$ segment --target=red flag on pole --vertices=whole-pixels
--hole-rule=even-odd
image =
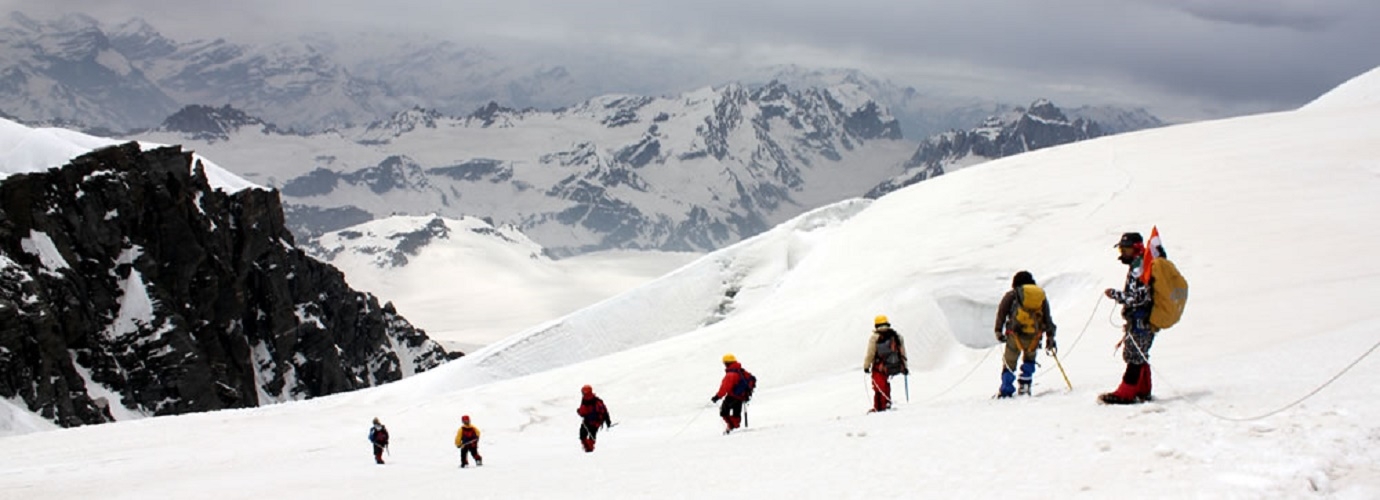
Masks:
[[[1142,271],[1140,276],[1141,282],[1148,285],[1152,276],[1154,259],[1165,256],[1160,238],[1158,233],[1157,226],[1152,226],[1152,231],[1151,236],[1145,247],[1142,262]]]

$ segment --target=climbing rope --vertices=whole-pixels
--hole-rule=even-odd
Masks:
[[[1067,349],[1059,349],[1057,353],[1066,355],[1060,360],[1066,360],[1072,352],[1077,346],[1088,330],[1092,321],[1095,317],[1102,301],[1100,300],[1095,302],[1094,307],[1081,329],[1079,333]],[[1035,376],[1036,379],[1041,378],[1050,371],[1044,370],[1040,370]],[[1111,310],[1115,313],[1115,307]]]
[[[1297,399],[1283,406],[1259,415],[1244,417],[1236,417],[1223,415],[1197,404],[1191,400],[1185,399],[1188,404],[1198,410],[1213,417],[1223,420],[1237,422],[1243,422],[1263,419],[1280,413],[1296,406],[1311,398],[1340,378],[1374,352],[1380,347],[1380,341],[1377,341],[1374,345],[1345,367],[1323,383]],[[1164,371],[1151,367],[1156,376],[1173,390],[1179,392],[1169,380],[1162,375]],[[1148,357],[1136,342],[1133,335],[1125,335],[1135,349],[1142,353],[1142,357],[1148,361]]]
[[[1069,354],[1076,348],[1086,332],[1087,332],[1092,320],[1093,320],[1102,301],[1098,300],[1095,304],[1093,309],[1084,324],[1078,335],[1068,349],[1059,349],[1060,353],[1065,354],[1065,359],[1067,359]]]
[[[985,354],[973,366],[967,373],[956,382],[942,391],[922,401],[927,402],[933,401],[946,394],[956,388],[969,378],[977,371],[991,354],[996,346],[991,347],[993,348],[988,348]],[[1005,344],[998,344],[999,347]]]

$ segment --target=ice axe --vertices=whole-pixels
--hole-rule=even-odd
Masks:
[[[1063,367],[1056,353],[1050,355],[1056,361],[1056,365],[1064,379],[1069,390],[1072,391],[1071,383]]]

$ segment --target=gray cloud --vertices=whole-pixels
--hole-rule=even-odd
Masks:
[[[237,2],[202,0],[51,0],[36,6],[27,1],[0,0],[0,8],[50,15],[62,12],[84,12],[113,22],[138,14],[177,39],[220,36],[231,39],[262,40],[306,31],[420,32],[470,43],[501,46],[518,43],[547,50],[635,52],[676,57],[717,58],[732,64],[786,63],[859,67],[918,87],[1011,100],[1048,96],[1073,101],[1114,101],[1147,104],[1155,111],[1192,117],[1289,108],[1300,105],[1341,82],[1380,64],[1380,2],[1365,0],[1253,0],[907,0],[698,0],[694,1],[554,0],[398,0],[390,3],[371,0],[241,0]]]
[[[1315,2],[1282,0],[1258,0],[1250,2],[1238,2],[1214,0],[1161,0],[1163,3],[1205,20],[1266,28],[1284,28],[1308,32],[1324,30],[1343,19],[1347,14],[1340,9],[1315,10]],[[1349,7],[1362,7],[1361,2],[1334,2],[1338,4],[1352,3]]]

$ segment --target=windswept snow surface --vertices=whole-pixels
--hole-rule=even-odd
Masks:
[[[1361,357],[1378,344],[1380,269],[1369,249],[1380,243],[1380,106],[1355,104],[1176,126],[1104,138],[998,160],[909,187],[860,208],[857,201],[817,210],[768,233],[705,257],[663,278],[423,374],[384,387],[261,408],[158,418],[16,436],[0,439],[0,495],[16,498],[745,498],[1186,498],[1380,498],[1380,354]],[[1124,365],[1112,348],[1119,339],[1117,321],[1101,290],[1120,286],[1125,271],[1111,247],[1121,232],[1159,227],[1169,253],[1193,287],[1184,321],[1160,335],[1153,348],[1157,402],[1135,406],[1098,406],[1094,396],[1115,386]],[[1071,391],[1048,358],[1036,377],[1035,398],[993,401],[1000,366],[991,331],[995,305],[1016,270],[1029,269],[1049,293]],[[907,339],[912,364],[909,384],[895,378],[896,411],[872,415],[861,363],[872,316],[886,313]],[[709,402],[722,373],[719,357],[733,352],[760,380],[747,431],[727,436]],[[584,455],[577,444],[579,386],[592,383],[620,425],[601,433],[597,452]],[[484,468],[460,470],[452,439],[463,413],[483,430]],[[387,466],[373,465],[364,432],[375,415],[389,426],[393,440]],[[1354,363],[1353,369],[1299,404],[1290,406]]]
[[[0,117],[0,179],[19,173],[36,172],[64,165],[74,158],[96,149],[127,142],[93,136],[70,130],[54,128],[32,128]],[[193,155],[204,167],[210,184],[213,188],[232,193],[251,188],[259,189],[263,188],[229,172],[200,155]],[[140,141],[140,147],[146,150],[160,147],[164,145]]]

